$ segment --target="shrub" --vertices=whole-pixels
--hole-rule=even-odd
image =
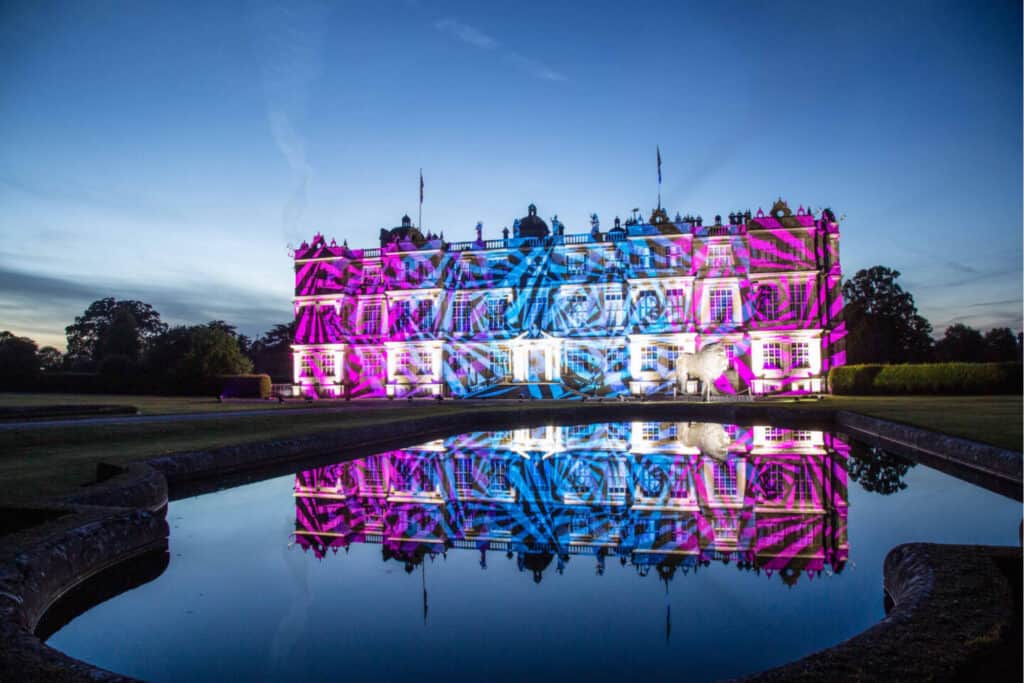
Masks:
[[[226,398],[258,398],[265,399],[270,397],[272,385],[270,376],[266,374],[247,374],[243,375],[223,375],[218,377],[221,386],[220,395]]]
[[[829,374],[829,380],[833,393],[851,395],[886,394],[894,395],[919,394],[1022,394],[1022,364],[1018,362],[999,363],[956,363],[842,366],[832,369]]]

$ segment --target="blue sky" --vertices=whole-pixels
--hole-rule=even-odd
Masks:
[[[493,238],[533,201],[547,219],[556,213],[570,232],[586,232],[592,211],[604,221],[656,204],[655,144],[663,156],[663,203],[670,211],[705,215],[769,206],[779,195],[795,206],[832,207],[841,217],[844,272],[879,264],[894,267],[938,332],[952,322],[1020,329],[1022,314],[1021,8],[1019,2],[761,3],[445,3],[419,2],[303,3],[7,2],[0,8],[0,328],[62,346],[63,328],[93,300],[107,295],[149,301],[172,323],[224,318],[252,335],[291,318],[292,274],[287,249],[318,231],[354,245],[374,246],[378,231],[417,211],[419,167],[426,178],[423,226],[453,240],[471,238],[478,219]]]

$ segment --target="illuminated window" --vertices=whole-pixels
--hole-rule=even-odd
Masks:
[[[803,313],[806,302],[807,284],[798,282],[793,282],[790,287],[790,311],[797,319],[803,319]]]
[[[565,355],[565,361],[567,370],[576,375],[586,377],[591,371],[589,354],[585,351],[581,349],[567,349]]]
[[[811,480],[802,464],[796,467],[793,472],[793,486],[795,498],[800,501],[808,501],[812,500],[811,485]]]
[[[651,268],[651,263],[650,248],[646,246],[636,246],[634,250],[635,256],[635,264],[641,268]]]
[[[685,291],[681,289],[671,289],[666,292],[669,320],[673,322],[682,322],[685,318]]]
[[[641,371],[653,371],[657,370],[658,358],[658,346],[645,346],[641,348]]]
[[[304,355],[300,357],[300,377],[313,377],[313,363],[311,355]]]
[[[382,353],[374,351],[364,351],[362,354],[362,370],[364,376],[373,377],[378,377],[384,375],[384,359]]]
[[[493,331],[497,331],[504,330],[506,326],[506,313],[508,305],[508,301],[504,298],[489,298],[486,303],[487,309],[487,318],[488,330]]]
[[[624,297],[622,291],[605,291],[604,298],[605,307],[608,316],[609,324],[618,325],[624,323]]]
[[[714,477],[713,482],[715,495],[719,497],[726,496],[735,496],[737,493],[737,477],[734,463],[716,463],[713,465],[714,471]]]
[[[758,524],[759,537],[764,541],[766,545],[777,545],[782,543],[786,538],[785,527],[783,523],[776,521],[771,521]]]
[[[591,521],[591,516],[589,511],[577,511],[573,513],[572,522],[572,533],[575,535],[590,535]]]
[[[433,375],[433,353],[429,350],[421,350],[417,352],[417,372],[421,375]]]
[[[418,302],[418,309],[419,329],[422,331],[428,331],[432,330],[434,322],[434,305],[432,300],[422,300]]]
[[[756,297],[756,306],[759,316],[765,320],[774,320],[778,317],[779,305],[779,301],[778,288],[773,285],[761,285],[758,289]]]
[[[508,378],[510,374],[510,362],[509,355],[504,349],[495,349],[490,352],[490,361],[491,371],[495,379],[500,381]]]
[[[708,246],[708,266],[718,268],[722,268],[731,265],[731,252],[729,244],[717,244]]]
[[[671,268],[678,268],[681,264],[682,251],[681,247],[674,245],[668,246],[667,255],[668,266]]]
[[[712,520],[712,528],[716,540],[728,540],[737,538],[737,523],[736,519],[730,518],[719,518],[717,517]]]
[[[574,492],[581,495],[589,493],[594,489],[593,480],[593,474],[588,464],[580,460],[573,460],[567,477],[571,488]]]
[[[733,320],[733,303],[732,290],[728,288],[711,289],[709,293],[710,313],[711,320],[717,322],[725,322]]]
[[[320,357],[320,364],[322,372],[326,375],[335,375],[335,355],[330,352],[324,352]]]
[[[786,432],[782,428],[769,427],[765,429],[765,440],[768,441],[778,442],[783,440]]]
[[[606,478],[609,496],[616,497],[621,497],[625,495],[626,491],[626,479],[624,473],[613,463],[611,466]]]
[[[793,430],[793,440],[795,441],[802,442],[811,441],[813,436],[813,432],[808,430]]]
[[[661,431],[660,438],[663,440],[675,440],[677,437],[677,427],[676,423],[664,423]]]
[[[587,296],[583,294],[574,294],[568,300],[568,306],[567,311],[569,324],[575,327],[583,326],[587,324],[589,316],[589,301]]]
[[[407,374],[411,371],[412,361],[412,355],[410,351],[402,350],[397,353],[395,360],[395,365],[396,373]]]
[[[659,440],[661,433],[661,428],[660,423],[654,422],[645,422],[642,427],[641,434],[643,440],[648,441],[655,441]]]
[[[376,303],[368,303],[364,306],[361,327],[362,334],[371,334],[375,335],[380,333],[381,325],[381,304]]]
[[[808,342],[794,342],[791,347],[792,368],[810,368],[810,347]]]
[[[612,270],[620,270],[625,266],[623,253],[618,248],[613,248],[611,252],[608,255],[608,268]]]
[[[471,301],[463,299],[457,299],[454,303],[453,323],[455,332],[465,333],[470,331],[471,317]]]
[[[381,276],[380,266],[364,266],[363,281],[364,285],[376,285],[380,284]]]
[[[567,254],[567,269],[569,277],[575,277],[584,275],[585,271],[585,257],[581,254]]]
[[[527,301],[527,315],[523,325],[528,328],[535,326],[539,328],[543,327],[545,314],[547,305],[547,298],[544,296],[532,296]]]
[[[649,290],[645,290],[638,295],[637,304],[637,314],[640,322],[653,322],[658,316],[659,311],[658,300],[655,292]]]
[[[665,369],[671,372],[676,370],[676,363],[679,353],[678,347],[674,346],[666,346],[663,351],[663,356],[665,360]]]
[[[508,476],[508,463],[503,460],[492,460],[490,464],[491,470],[489,484],[489,489],[494,492],[507,492],[510,487]]]
[[[616,348],[609,348],[607,352],[606,361],[606,368],[607,372],[623,372],[626,370],[627,354],[626,349],[622,347]]]
[[[677,463],[672,466],[670,476],[670,487],[671,497],[676,498],[687,498],[689,494],[689,480],[687,468],[681,464]]]
[[[394,332],[408,332],[412,330],[411,302],[408,300],[400,300],[393,303],[393,308],[391,314]]]
[[[417,263],[417,272],[420,282],[425,281],[429,279],[431,274],[431,262],[426,260],[419,260]]]
[[[766,342],[763,346],[763,369],[781,369],[782,365],[782,361],[781,344],[776,342]]]
[[[608,438],[613,440],[628,441],[630,435],[628,423],[610,423],[607,428]]]
[[[759,485],[767,501],[779,500],[783,496],[784,486],[782,472],[782,467],[777,463],[769,463],[763,467],[758,479]]]
[[[461,492],[470,491],[473,485],[472,462],[470,458],[460,458],[455,460],[455,472],[456,488]]]

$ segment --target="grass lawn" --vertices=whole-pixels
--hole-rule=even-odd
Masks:
[[[209,412],[230,412],[242,410],[252,410],[292,408],[303,408],[333,403],[328,401],[308,403],[300,400],[290,401],[280,405],[275,401],[254,399],[250,400],[233,400],[221,403],[216,398],[188,396],[144,396],[117,394],[94,394],[0,393],[0,407],[32,407],[54,405],[133,405],[144,415],[158,415]]]
[[[318,407],[350,405],[353,410],[288,414],[289,407],[308,407],[304,401],[281,405],[269,401],[217,403],[214,399],[183,397],[89,396],[0,394],[0,405],[42,405],[62,403],[117,403],[138,405],[145,413],[156,414],[263,409],[277,411],[255,416],[233,416],[192,422],[173,420],[133,424],[130,417],[124,423],[105,425],[76,425],[55,428],[0,431],[0,502],[30,502],[43,496],[59,494],[93,481],[97,461],[123,462],[166,453],[284,437],[335,429],[342,426],[391,422],[429,414],[447,414],[506,406],[517,409],[526,407],[544,414],[545,403],[508,404],[447,402],[440,404],[421,402],[411,406],[401,402],[384,402],[374,407],[330,401],[315,402]],[[858,412],[915,425],[1020,451],[1022,434],[1022,396],[981,396],[977,397],[829,397],[821,402],[778,402],[797,410],[826,407]]]

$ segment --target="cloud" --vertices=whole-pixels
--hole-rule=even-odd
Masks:
[[[153,198],[134,191],[122,191],[107,183],[92,185],[73,178],[57,176],[35,177],[8,169],[0,172],[0,188],[17,192],[47,201],[73,205],[78,208],[83,206],[126,215],[133,218],[144,217],[147,221],[152,220],[180,223],[186,220],[185,215],[177,208]]]
[[[568,80],[566,76],[558,72],[539,61],[524,56],[515,52],[510,52],[505,57],[507,61],[529,74],[537,78],[544,80],[559,82]]]
[[[434,27],[438,30],[446,33],[472,46],[484,49],[494,49],[498,47],[499,43],[491,37],[473,26],[467,25],[450,18],[445,18],[434,23]]]
[[[476,48],[488,50],[495,50],[500,47],[500,43],[488,34],[470,25],[462,23],[451,17],[434,22],[434,28]],[[502,58],[509,64],[529,75],[539,79],[555,82],[560,82],[568,80],[566,76],[540,61],[523,55],[514,51],[507,51],[502,54]]]

